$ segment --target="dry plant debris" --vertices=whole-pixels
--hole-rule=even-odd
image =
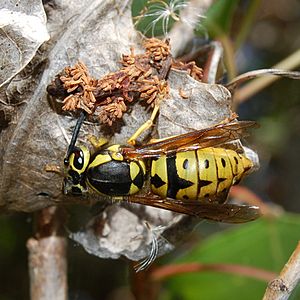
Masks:
[[[101,123],[111,126],[116,120],[122,118],[123,113],[127,111],[127,104],[139,99],[147,105],[152,107],[168,96],[169,92],[169,86],[167,78],[170,68],[187,71],[189,75],[197,80],[201,81],[202,77],[202,69],[196,66],[195,62],[184,63],[176,61],[172,58],[170,50],[169,40],[162,41],[154,38],[144,40],[143,46],[146,52],[139,54],[135,54],[133,48],[130,49],[130,54],[125,55],[123,54],[120,62],[122,66],[118,71],[109,73],[100,79],[92,78],[89,74],[87,67],[81,61],[72,67],[68,66],[64,70],[48,87],[49,94],[56,96],[60,95],[63,87],[65,97],[63,101],[63,110],[68,111],[84,110],[90,115],[95,114],[99,119]]]

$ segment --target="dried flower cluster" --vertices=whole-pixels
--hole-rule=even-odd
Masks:
[[[78,109],[82,109],[86,111],[90,114],[93,112],[94,104],[97,102],[93,94],[96,88],[97,84],[97,80],[93,79],[88,75],[88,71],[86,67],[82,62],[78,62],[74,67],[66,67],[64,71],[64,75],[60,76],[60,80],[62,81],[64,87],[68,93],[72,93],[64,99],[64,103],[63,110],[67,110],[72,111]]]
[[[193,77],[200,81],[202,77],[202,70],[196,66],[194,62],[186,64],[178,62],[174,62],[171,56],[169,41],[163,41],[153,38],[145,40],[143,45],[145,52],[141,54],[135,54],[132,48],[129,55],[123,55],[120,62],[122,66],[118,71],[110,73],[99,79],[95,79],[90,76],[86,67],[83,63],[79,62],[73,67],[66,67],[63,73],[59,77],[60,81],[68,95],[64,100],[63,110],[74,111],[81,109],[85,111],[89,114],[94,114],[98,116],[101,123],[107,124],[111,126],[115,120],[122,118],[123,113],[127,111],[127,105],[134,100],[140,99],[148,105],[153,106],[157,104],[169,94],[169,87],[166,78],[171,67],[178,69],[187,71]]]
[[[197,66],[195,62],[193,61],[186,63],[185,63],[178,61],[174,61],[172,65],[172,68],[179,70],[186,71],[190,76],[196,80],[201,81],[203,76],[203,70]]]

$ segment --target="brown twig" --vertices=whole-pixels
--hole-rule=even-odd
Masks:
[[[288,299],[292,292],[296,287],[300,281],[300,243],[299,241],[296,248],[292,254],[289,260],[284,267],[281,272],[279,276],[271,281],[268,286],[265,293],[263,300],[284,300]]]
[[[236,91],[234,99],[235,103],[241,103],[247,100],[252,96],[260,91],[280,78],[279,76],[269,76],[255,79],[247,84],[243,87]],[[292,70],[300,65],[300,50],[298,50],[292,54],[288,57],[279,63],[274,66],[273,65],[273,69],[282,69],[277,71],[284,72],[283,70],[287,70],[285,72],[288,73],[288,70]],[[299,78],[299,72],[294,72],[298,74],[298,80]],[[236,81],[239,76],[233,81]],[[294,73],[293,71],[289,73]],[[265,75],[264,73],[260,75]],[[254,72],[256,71],[251,71]],[[250,73],[245,73],[248,74]]]
[[[159,288],[159,283],[157,282],[153,282],[151,279],[151,272],[154,266],[151,266],[148,268],[139,272],[135,272],[133,267],[131,266],[130,265],[131,283],[131,289],[133,294],[137,300],[154,300],[158,298]]]
[[[190,263],[183,263],[185,264],[180,264],[164,266],[153,270],[151,276],[152,280],[161,281],[177,275],[179,274],[199,272],[209,271],[225,273],[234,274],[250,277],[260,280],[265,281],[271,281],[269,280],[278,274],[272,272],[257,268],[248,266],[237,265],[231,264],[212,264]]]
[[[30,286],[30,299],[33,300],[67,300],[67,273],[66,250],[67,243],[66,238],[61,235],[63,230],[64,214],[61,208],[54,207],[50,207],[39,212],[37,218],[37,228],[35,237],[28,240],[27,245],[29,253],[29,264]]]

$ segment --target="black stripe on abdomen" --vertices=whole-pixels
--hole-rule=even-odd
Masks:
[[[193,185],[193,182],[180,178],[178,175],[176,167],[176,156],[170,156],[166,158],[167,168],[168,187],[167,192],[167,197],[170,198],[176,199],[177,194],[180,189],[184,189]]]

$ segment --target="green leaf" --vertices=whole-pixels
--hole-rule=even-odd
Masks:
[[[264,218],[254,222],[242,225],[232,227],[228,230],[214,235],[195,247],[191,252],[177,261],[181,263],[188,262],[234,264],[240,264],[259,268],[279,273],[287,261],[298,243],[300,230],[300,220],[299,215],[285,214],[279,218],[270,219]],[[200,272],[198,273],[188,273],[172,277],[167,281],[169,289],[164,298],[166,299],[199,300],[197,299],[210,300],[229,299],[233,300],[238,299],[249,300],[261,299],[266,289],[267,283],[249,277],[245,277],[234,274],[210,272]],[[300,295],[300,291],[293,294],[294,299],[299,299]]]
[[[206,27],[211,37],[217,37],[226,34],[228,34],[231,28],[233,17],[234,12],[240,0],[218,0],[210,7],[203,22],[204,27]]]

